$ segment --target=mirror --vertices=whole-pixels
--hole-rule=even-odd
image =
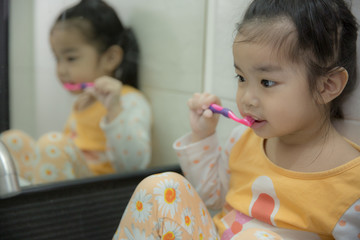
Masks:
[[[105,0],[117,11],[125,26],[132,27],[138,39],[141,51],[140,74],[140,88],[150,101],[153,115],[152,136],[152,156],[149,168],[178,164],[171,146],[174,140],[190,130],[188,120],[186,101],[194,92],[208,91],[218,95],[222,100],[223,105],[235,110],[234,96],[236,83],[233,79],[233,62],[231,48],[235,24],[241,19],[241,14],[251,0],[230,0],[225,2],[208,0],[195,1],[187,0],[178,1],[158,0]],[[61,130],[68,114],[73,100],[61,87],[56,77],[54,59],[49,46],[49,30],[55,18],[64,8],[77,2],[77,0],[10,0],[9,51],[9,84],[10,92],[2,92],[1,96],[4,100],[0,102],[3,126],[7,126],[6,114],[7,104],[3,104],[7,93],[10,99],[10,127],[24,130],[36,138],[49,131]],[[224,141],[235,124],[221,117],[218,132],[220,141]],[[352,1],[355,12],[359,9],[357,1]],[[8,38],[3,38],[2,45]],[[7,69],[2,60],[1,65]],[[6,75],[6,70],[0,73]],[[7,86],[1,81],[2,86]]]
[[[195,1],[135,0],[106,0],[117,12],[125,26],[132,28],[137,38],[140,49],[139,78],[140,88],[150,102],[153,116],[152,131],[152,156],[149,168],[154,168],[166,165],[173,165],[178,162],[171,145],[175,139],[189,130],[187,114],[181,114],[186,111],[186,102],[193,92],[201,91],[203,74],[206,9],[206,0]],[[74,101],[74,97],[64,90],[56,76],[56,64],[49,42],[49,32],[56,18],[62,10],[78,2],[78,0],[10,0],[9,29],[9,51],[10,67],[9,72],[10,94],[10,129],[21,129],[35,139],[50,131],[62,131]]]

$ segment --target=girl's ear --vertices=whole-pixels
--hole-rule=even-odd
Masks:
[[[319,87],[319,92],[322,98],[322,103],[326,104],[330,102],[341,94],[347,83],[348,79],[348,73],[346,69],[342,67],[335,69],[331,71],[327,75],[323,77]]]
[[[109,47],[103,56],[103,60],[105,64],[103,65],[106,70],[111,73],[113,73],[123,60],[123,50],[120,46],[116,45],[112,45],[114,46]]]

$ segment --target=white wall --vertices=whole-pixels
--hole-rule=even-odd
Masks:
[[[107,0],[118,11],[125,25],[132,26],[138,38],[141,50],[140,77],[141,87],[152,104],[154,117],[153,134],[153,166],[168,164],[173,164],[177,162],[172,146],[174,140],[190,130],[188,118],[187,100],[195,92],[201,92],[205,90],[219,95],[225,106],[233,109],[235,113],[237,108],[234,102],[236,81],[234,77],[232,54],[232,40],[236,22],[240,20],[243,10],[247,6],[248,0],[173,0],[131,0],[125,1]],[[12,6],[22,9],[14,12],[18,15],[11,14],[13,25],[20,34],[26,24],[31,26],[31,17],[35,34],[22,33],[28,37],[19,40],[35,60],[32,65],[30,56],[25,68],[19,73],[19,68],[24,54],[13,54],[11,82],[18,83],[11,86],[11,107],[13,115],[11,126],[29,132],[33,136],[37,137],[48,131],[55,130],[61,130],[68,114],[73,100],[67,92],[62,89],[55,75],[55,64],[48,41],[49,30],[55,18],[64,8],[77,1],[73,0],[11,0]],[[218,133],[221,139],[225,140],[229,132],[237,124],[228,119],[221,118]],[[17,93],[24,83],[24,77],[28,72],[33,78],[26,78],[26,84],[32,87],[26,97]],[[19,19],[19,14],[33,8],[35,9],[26,20]],[[25,109],[24,102],[30,106]],[[29,121],[24,120],[25,116],[29,117]]]
[[[228,0],[224,1],[220,0],[209,0],[208,15],[208,33],[206,37],[208,43],[206,51],[207,55],[205,73],[206,71],[206,76],[204,89],[209,92],[213,93],[220,97],[222,101],[222,105],[232,109],[237,116],[239,115],[235,101],[235,97],[237,86],[237,81],[235,77],[234,65],[232,51],[232,46],[236,25],[241,19],[245,10],[251,0]],[[233,128],[239,124],[237,123],[225,118],[220,118],[220,122],[217,130],[220,142],[224,142]]]
[[[34,66],[33,60],[34,50],[33,46],[34,42],[33,35],[34,35],[33,20],[33,1],[23,0],[10,1],[9,39],[9,75],[10,81],[9,85],[10,91],[10,116],[11,126],[26,130],[33,137],[36,133],[35,124],[36,126],[35,107]],[[16,18],[11,17],[16,16]]]

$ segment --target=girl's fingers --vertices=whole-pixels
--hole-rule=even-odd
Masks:
[[[203,112],[207,110],[212,103],[215,103],[220,104],[220,101],[218,97],[212,94],[206,93],[196,93],[188,100],[187,104],[190,110],[197,112],[199,114],[203,114]],[[208,111],[207,116],[212,116],[212,113],[211,115]]]
[[[210,109],[206,109],[205,111],[204,109],[203,115],[204,117],[209,118],[213,117],[213,113]]]

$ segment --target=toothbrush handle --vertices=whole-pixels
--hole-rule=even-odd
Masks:
[[[211,104],[209,107],[210,110],[214,113],[222,114],[224,116],[229,118],[229,112],[231,112],[231,110],[227,108],[224,108],[216,104]]]

